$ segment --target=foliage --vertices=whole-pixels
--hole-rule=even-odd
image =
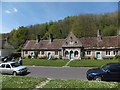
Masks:
[[[21,53],[20,52],[16,52],[11,54],[8,56],[11,58],[15,57],[13,58],[16,58],[21,57]]]
[[[20,51],[23,45],[27,39],[26,34],[27,36],[27,28],[22,26],[17,29],[19,30],[15,30],[11,31],[10,35],[9,33],[9,38],[8,39],[11,44],[18,50],[16,51]]]
[[[68,33],[72,31],[77,37],[92,37],[96,36],[96,33],[99,28],[102,32],[102,36],[112,36],[117,35],[118,19],[118,12],[114,12],[112,13],[100,14],[94,15],[96,14],[86,14],[75,16],[69,16],[63,19],[64,20],[60,20],[53,22],[51,21],[47,23],[38,24],[34,25],[32,25],[25,27],[21,26],[17,29],[13,29],[10,33],[5,34],[1,34],[3,35],[3,38],[9,37],[8,39],[11,44],[18,50],[16,51],[21,51],[22,47],[23,47],[26,40],[35,40],[37,35],[39,34],[42,40],[43,39],[49,39],[49,34],[53,34],[53,36],[55,39],[58,38],[66,38],[68,34]]]
[[[115,59],[120,59],[120,55],[115,55]]]

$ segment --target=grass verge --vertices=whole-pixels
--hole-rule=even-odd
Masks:
[[[49,80],[51,81],[49,82],[44,86],[42,87],[45,88],[89,88],[87,89],[92,88],[101,88],[103,90],[103,88],[107,88],[104,90],[108,89],[107,90],[111,88],[116,88],[115,90],[117,89],[118,90],[119,87],[117,82],[105,82],[89,81],[73,80],[66,80],[57,79],[53,80]],[[23,89],[27,88],[28,90],[28,88],[32,89],[30,88],[35,88],[36,86],[37,84],[37,86],[41,84],[40,83],[48,79],[42,78],[36,78],[25,76],[13,76],[3,75],[3,80],[2,87],[3,85],[2,89],[5,90],[6,88],[6,90],[10,89],[13,90],[11,89],[15,90],[13,89],[19,90],[21,88],[25,88]]]
[[[43,87],[46,88],[118,88],[118,83],[116,82],[103,82],[91,81],[87,81],[73,80],[63,80],[57,79],[59,80],[52,80],[47,84]]]
[[[42,59],[44,60],[40,59],[25,59],[27,60],[23,60],[23,65],[29,65],[42,66],[56,66],[60,67],[65,65],[68,61],[69,60],[52,60]]]
[[[108,63],[119,62],[120,62],[119,60],[115,59],[111,59],[109,60],[75,60],[70,62],[67,66],[74,67],[99,67]],[[30,65],[41,66],[55,66],[60,67],[66,65],[66,63],[70,60],[54,60],[40,59],[24,59],[23,61],[23,65],[27,65],[32,66]]]
[[[13,76],[9,75],[11,76],[5,75],[3,75],[2,78],[2,87],[3,89],[12,88],[35,88],[36,85],[46,80],[45,78],[36,78],[25,76]]]
[[[73,67],[99,67],[108,63],[120,62],[118,61],[120,60],[115,59],[117,60],[113,59],[115,60],[112,59],[110,60],[75,60],[71,62],[70,62],[68,66]]]

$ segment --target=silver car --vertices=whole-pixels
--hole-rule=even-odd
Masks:
[[[21,66],[17,63],[15,62],[7,62],[5,63],[1,63],[0,66],[0,73],[3,74],[11,74],[15,75],[19,74],[23,74],[27,73],[28,70],[26,66]]]

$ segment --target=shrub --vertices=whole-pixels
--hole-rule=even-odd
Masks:
[[[91,57],[85,56],[86,57],[82,57],[82,59],[87,59],[85,60],[91,59]]]
[[[40,56],[37,58],[42,59],[47,59],[47,56]]]
[[[115,58],[116,59],[120,59],[120,55],[115,55],[114,59]]]
[[[59,55],[59,59],[62,59],[62,55]]]
[[[28,56],[29,60],[31,57],[29,54]]]
[[[11,58],[15,57],[13,58],[17,58],[21,57],[21,53],[20,52],[16,52],[11,54],[8,56]]]

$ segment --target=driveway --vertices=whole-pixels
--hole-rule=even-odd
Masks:
[[[86,75],[86,71],[91,68],[85,67],[51,67],[37,66],[28,66],[28,68],[30,72],[31,73],[26,76],[39,77],[45,78],[60,79],[67,79],[82,80],[87,80]]]

